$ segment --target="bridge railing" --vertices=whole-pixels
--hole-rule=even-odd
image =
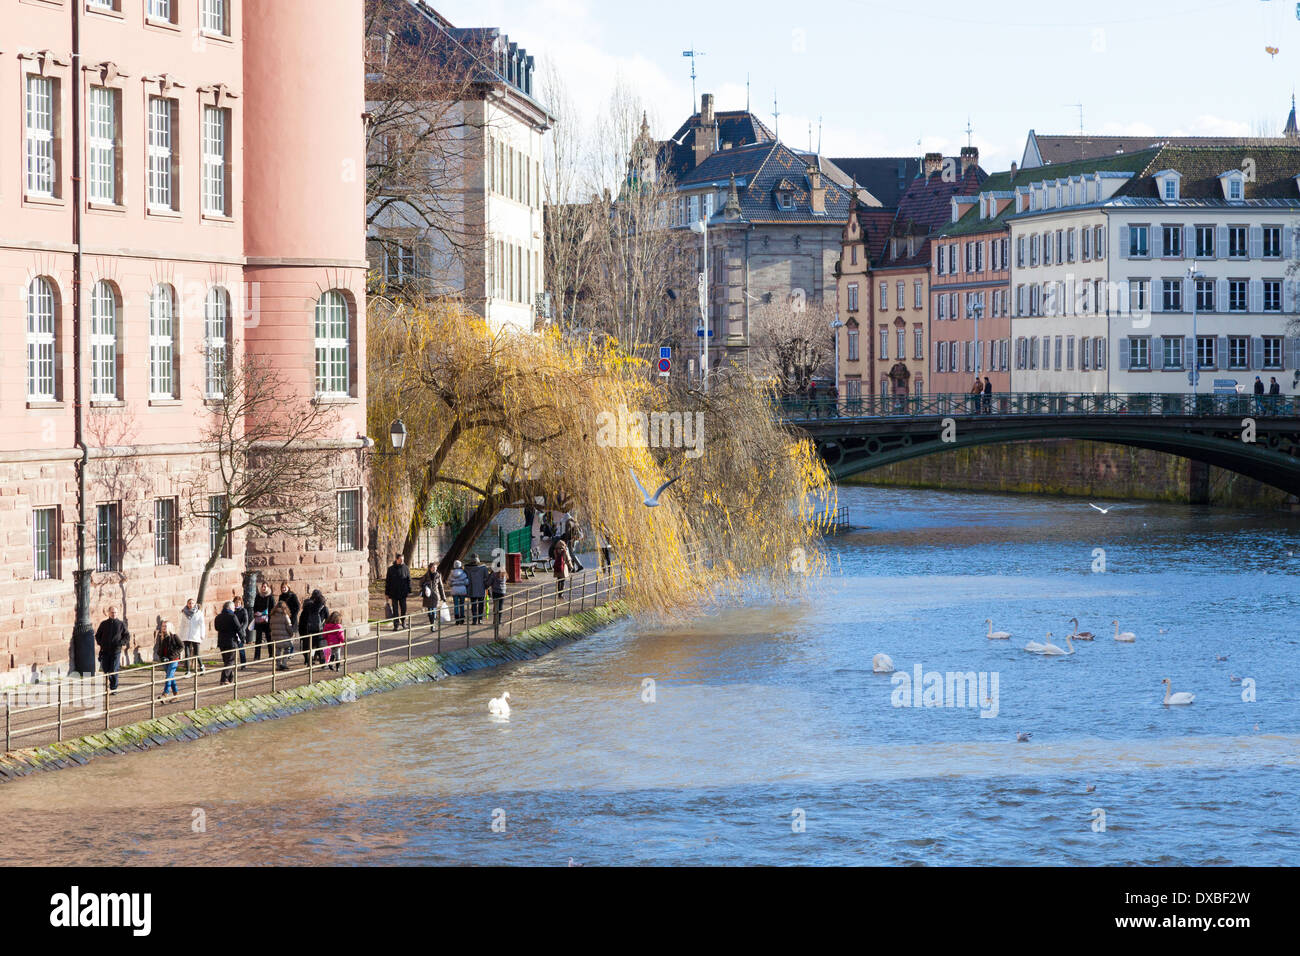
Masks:
[[[1154,393],[1095,393],[1009,392],[989,395],[958,393],[898,396],[865,396],[850,400],[786,398],[779,403],[782,417],[790,421],[807,421],[839,418],[858,419],[862,418],[995,415],[1119,415],[1185,417],[1300,417],[1300,397],[1287,395]]]

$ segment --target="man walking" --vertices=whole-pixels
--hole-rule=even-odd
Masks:
[[[233,601],[227,601],[214,620],[214,628],[217,634],[217,646],[222,656],[221,686],[235,681],[236,652],[239,647],[239,620],[236,616]]]
[[[468,589],[471,606],[472,624],[482,624],[485,606],[485,598],[490,570],[488,566],[479,561],[477,553],[472,553],[464,568],[468,579]]]
[[[398,553],[387,571],[385,583],[385,595],[392,604],[394,620],[393,631],[406,626],[407,610],[407,599],[411,591],[411,584],[409,570],[404,563],[403,555]]]
[[[992,404],[993,387],[988,376],[985,376],[983,382],[983,410],[986,414],[991,412]]]
[[[101,667],[107,678],[109,690],[116,692],[118,684],[117,671],[119,667],[121,647],[129,641],[129,634],[123,622],[116,617],[116,607],[110,606],[107,610],[107,616],[101,623],[96,632],[96,642],[99,647],[99,660]]]

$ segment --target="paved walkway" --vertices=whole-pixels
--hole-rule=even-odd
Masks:
[[[545,622],[608,602],[617,596],[623,580],[599,573],[583,558],[587,569],[572,576],[562,597],[557,593],[554,579],[546,572],[508,587],[498,631],[489,613],[479,625],[469,619],[463,624],[437,622],[431,627],[417,596],[410,602],[407,626],[395,630],[392,623],[372,619],[367,634],[355,638],[349,626],[346,651],[339,672],[305,661],[296,638],[293,653],[282,659],[291,668],[287,671],[273,669],[268,655],[255,662],[253,647],[247,648],[247,664],[236,670],[233,684],[221,685],[220,653],[214,650],[202,654],[206,672],[185,674],[183,663],[176,674],[179,695],[160,702],[164,668],[150,665],[120,671],[118,692],[108,695],[102,676],[83,683],[67,681],[19,688],[28,696],[3,709],[4,750],[14,750],[69,739],[165,714],[286,689],[431,654],[508,637]],[[379,588],[379,612],[383,614],[382,584]],[[57,699],[61,688],[62,707]]]

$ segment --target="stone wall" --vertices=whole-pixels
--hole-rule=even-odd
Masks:
[[[904,487],[955,489],[1088,497],[1206,503],[1225,507],[1270,508],[1285,506],[1288,494],[1240,475],[1159,452],[1103,443],[1062,439],[980,446],[939,453],[862,473],[847,480],[851,483]]]

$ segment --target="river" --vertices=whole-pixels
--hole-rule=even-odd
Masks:
[[[8,864],[567,864],[1080,864],[1300,864],[1300,639],[1297,635],[1300,519],[1287,515],[1120,502],[1104,516],[1080,500],[848,487],[839,496],[862,529],[832,540],[829,571],[800,603],[720,609],[675,627],[620,624],[538,660],[364,698],[347,704],[0,786],[0,860]],[[986,675],[975,701],[944,692],[940,706],[903,706],[901,679],[928,672]],[[1022,645],[1051,631],[1061,646],[1072,616],[1098,638],[1059,658],[1026,653]],[[515,709],[508,723],[487,716],[486,701],[508,689]],[[1191,706],[1163,707],[1163,677],[1197,697]],[[888,652],[899,674],[873,674],[871,657]],[[1112,640],[1114,619],[1138,636],[1132,645]],[[988,641],[986,619],[1015,636],[1009,641]]]

